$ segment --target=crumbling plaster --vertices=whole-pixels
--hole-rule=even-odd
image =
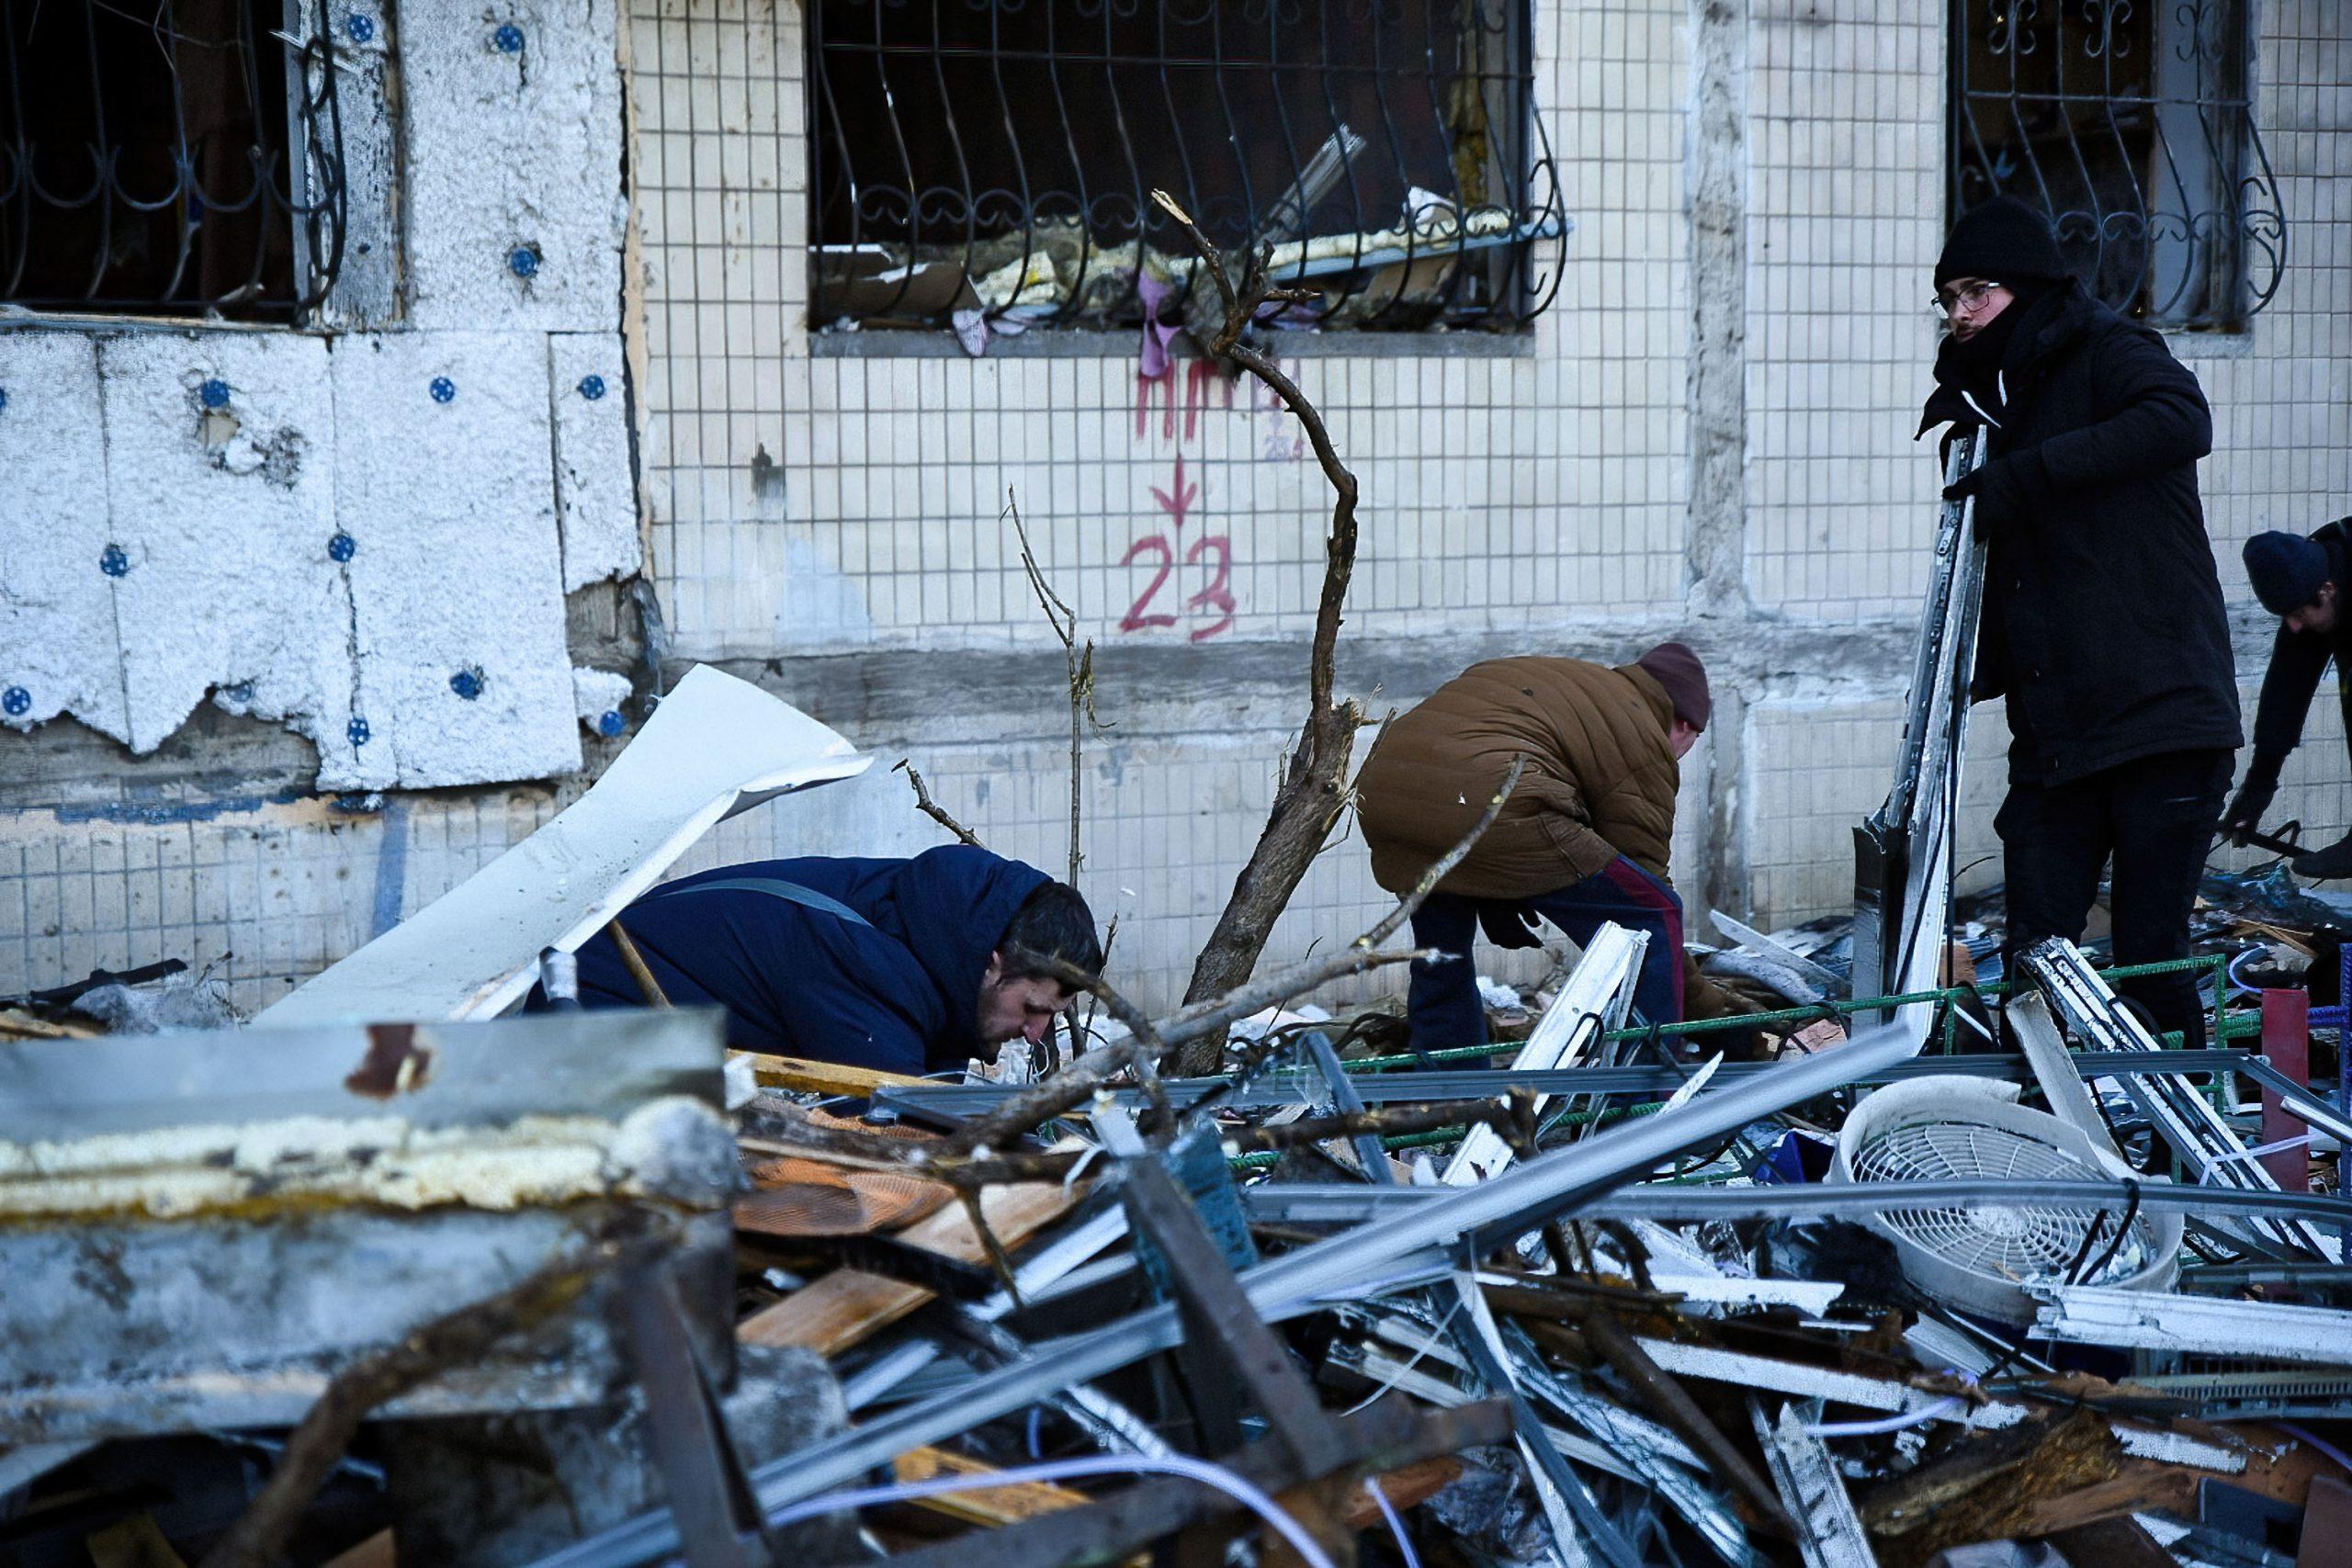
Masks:
[[[604,0],[523,0],[490,14],[437,1],[399,8],[396,60],[345,74],[343,109],[352,147],[396,143],[401,173],[400,320],[385,321],[380,255],[352,268],[374,303],[331,300],[322,322],[381,324],[369,333],[78,320],[0,330],[0,451],[12,502],[0,530],[0,723],[22,731],[68,714],[143,756],[164,744],[208,698],[225,711],[282,723],[316,747],[320,788],[426,787],[548,777],[580,768],[580,725],[613,727],[613,677],[588,682],[602,705],[587,713],[565,640],[565,594],[637,570],[641,560],[619,278],[627,210],[615,8]]]

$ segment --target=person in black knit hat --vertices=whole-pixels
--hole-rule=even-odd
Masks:
[[[2352,614],[2346,614],[2340,601],[2341,585],[2352,581],[2352,517],[2329,524],[2308,536],[2275,531],[2256,535],[2242,551],[2251,586],[2266,609],[2281,617],[2256,716],[2253,755],[2245,778],[2222,819],[2222,831],[2240,844],[2256,829],[2276,794],[2281,765],[2301,739],[2302,724],[2323,672],[2331,657],[2337,662],[2339,698],[2346,713],[2347,739],[2352,735]],[[2290,863],[2297,874],[2315,879],[2352,876],[2352,834],[2333,844],[2298,856]]]
[[[2002,196],[1971,209],[1956,222],[1934,275],[1937,313],[1948,325],[1919,434],[1939,424],[1985,432],[1988,459],[1944,492],[1975,499],[1974,525],[1989,550],[1973,696],[2003,696],[2012,735],[2008,792],[1995,822],[2005,849],[2008,959],[2051,935],[2079,941],[2109,859],[2115,959],[2132,964],[2188,955],[2189,913],[2242,738],[2228,624],[2199,502],[2194,463],[2211,449],[2212,417],[2194,375],[2172,357],[2160,334],[2095,300],[2066,271],[2052,225],[2033,208]],[[2205,1032],[2193,979],[2181,974],[2123,983],[2160,1026],[2201,1044]]]

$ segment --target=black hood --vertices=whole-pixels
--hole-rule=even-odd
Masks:
[[[1010,921],[1028,895],[1051,879],[1038,868],[960,843],[932,849],[906,862],[866,863],[888,870],[857,885],[843,897],[882,931],[901,941],[934,985],[947,1013],[952,1039],[978,1039],[978,994],[988,965]]]

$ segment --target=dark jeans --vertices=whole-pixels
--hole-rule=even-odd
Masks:
[[[1649,934],[1650,941],[1635,988],[1635,1004],[1645,1020],[1657,1022],[1680,1021],[1683,1003],[1683,919],[1680,901],[1672,888],[1621,855],[1596,875],[1571,886],[1521,900],[1482,900],[1440,892],[1430,894],[1411,919],[1415,945],[1459,956],[1444,962],[1413,962],[1407,1008],[1413,1047],[1424,1051],[1465,1047],[1487,1043],[1485,1011],[1476,989],[1473,947],[1482,908],[1529,911],[1548,920],[1583,947],[1604,920]]]
[[[2199,749],[2146,757],[2054,787],[2013,782],[1994,825],[2004,844],[2008,925],[2004,951],[2009,975],[2017,976],[2017,956],[2034,942],[2053,936],[2079,942],[2106,863],[2112,856],[2111,919],[2115,962],[2130,965],[2188,956],[2188,918],[2232,772],[2231,752]],[[2184,973],[2122,982],[2118,990],[2146,1007],[2161,1031],[2183,1031],[2188,1047],[2201,1048],[2206,1034],[2193,975]]]

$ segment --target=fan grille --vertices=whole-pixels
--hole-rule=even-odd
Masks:
[[[2099,1219],[2098,1211],[2013,1202],[1889,1209],[1880,1217],[1899,1237],[1961,1269],[2014,1284],[2064,1281],[2079,1257],[2105,1250],[2113,1235],[2111,1215],[2094,1247],[2085,1248],[2086,1236]],[[1894,1127],[1865,1143],[1852,1163],[1858,1180],[1892,1182],[1994,1179],[2022,1184],[2107,1179],[2104,1172],[2060,1148],[2008,1129],[1965,1122],[1920,1122]],[[2077,1282],[2087,1283],[2138,1272],[2154,1252],[2154,1230],[2143,1216],[2106,1264]]]

